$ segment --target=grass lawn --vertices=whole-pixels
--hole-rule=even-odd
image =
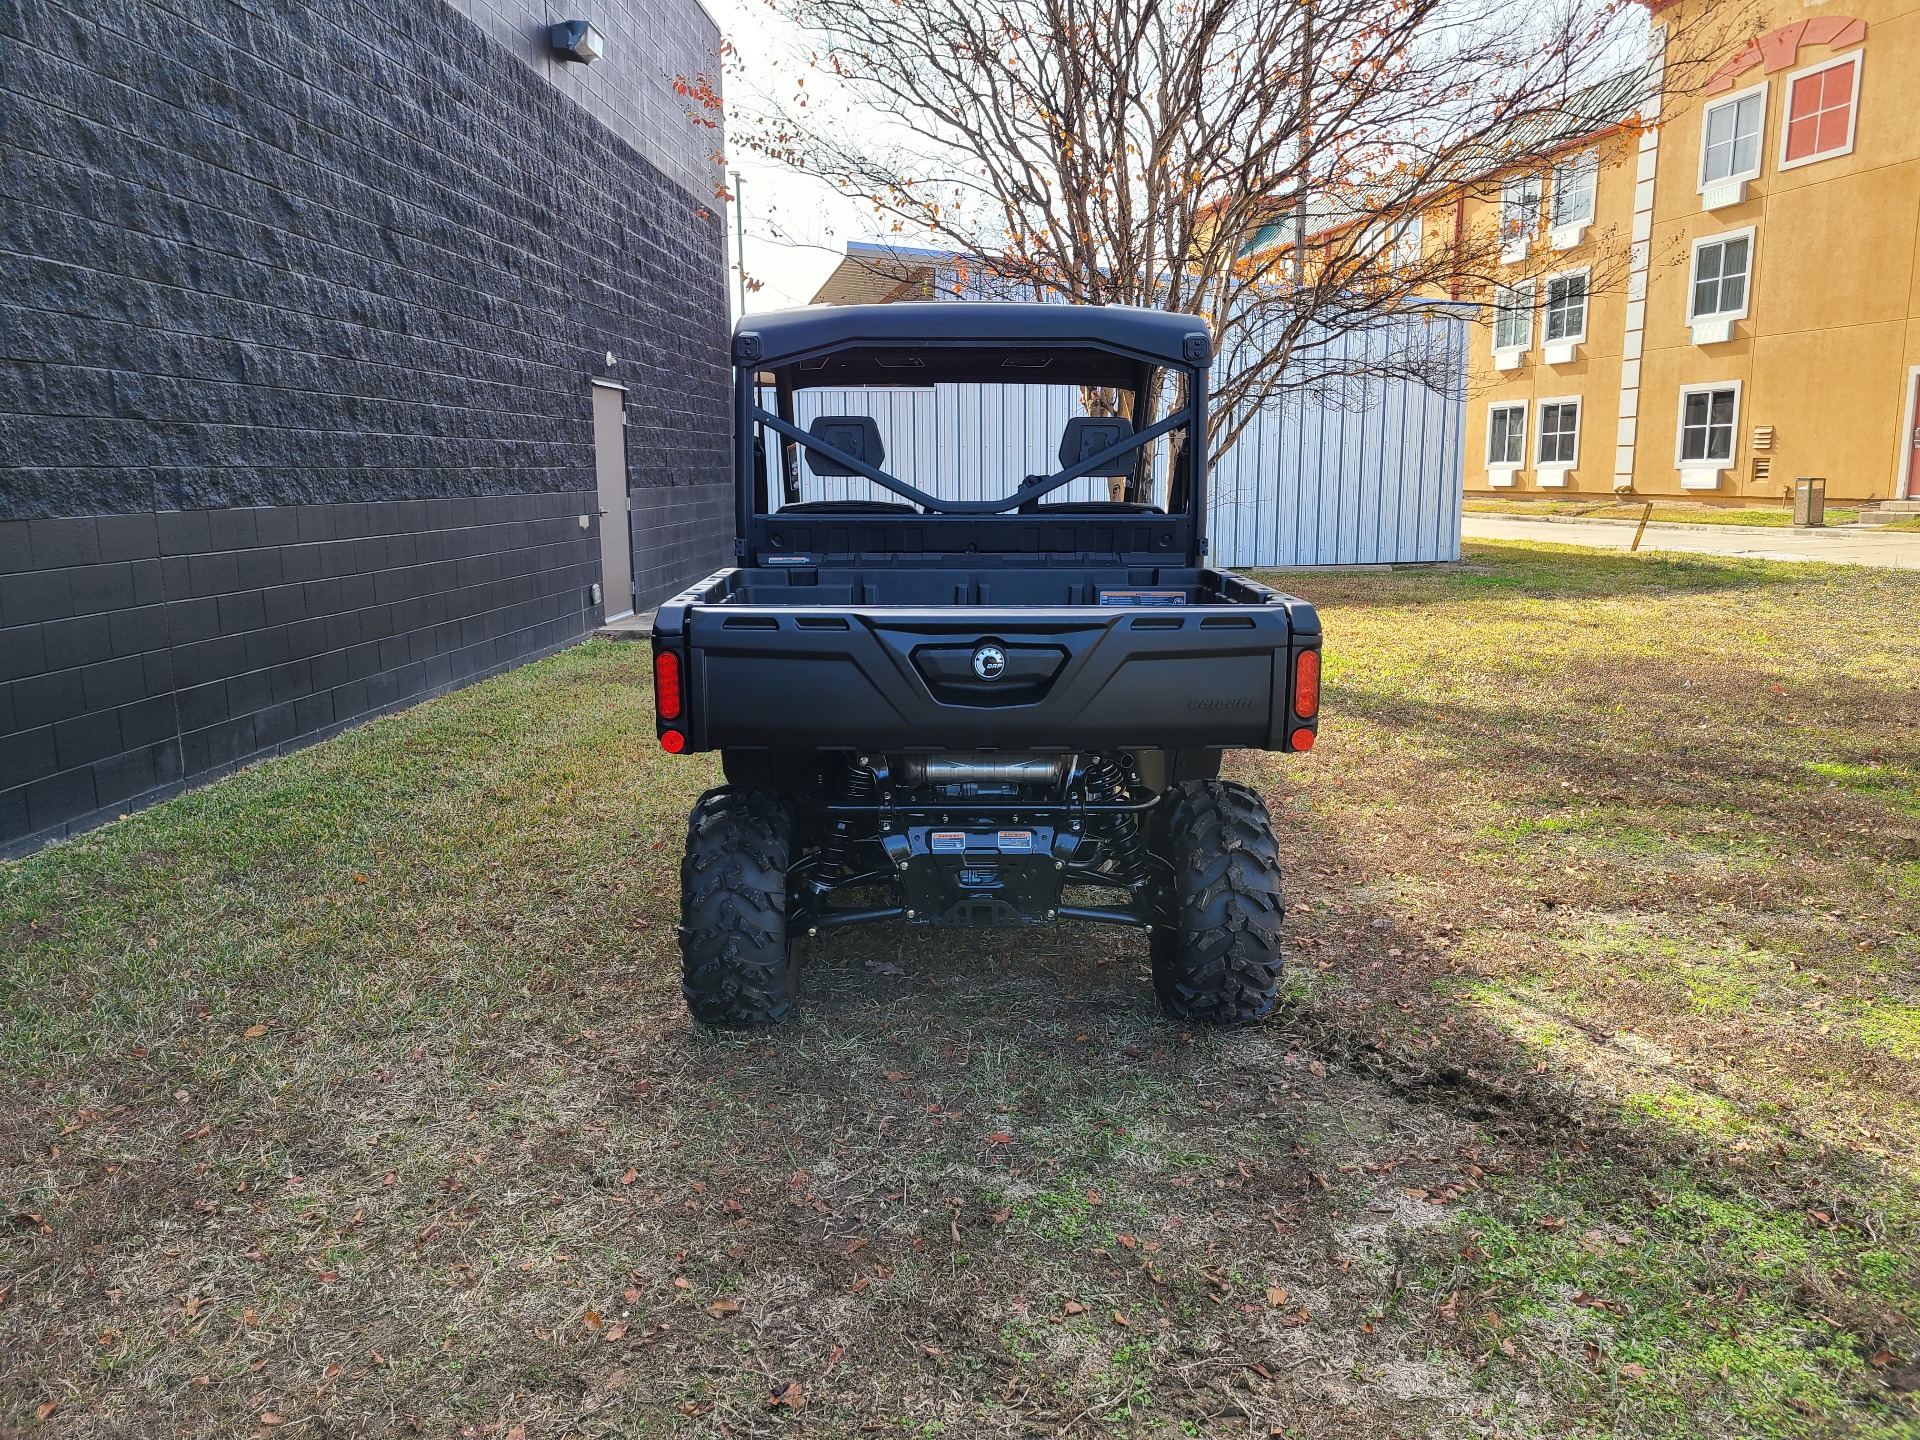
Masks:
[[[1467,499],[1465,511],[1539,517],[1548,516],[1629,520],[1638,521],[1646,508],[1646,502],[1586,499],[1543,500],[1494,497]],[[1791,527],[1793,514],[1790,508],[1731,508],[1681,502],[1655,503],[1649,517],[1649,521],[1697,524]],[[1860,518],[1857,510],[1829,507],[1824,514],[1828,526],[1851,524]],[[1898,521],[1900,528],[1910,528]]]
[[[687,1022],[676,991],[676,867],[684,814],[717,766],[654,747],[644,647],[592,644],[252,770],[0,871],[0,1185],[0,1434],[644,1436],[1888,1436],[1916,1434],[1920,1120],[1920,575],[1483,543],[1449,569],[1286,577],[1325,608],[1327,724],[1311,757],[1233,756],[1274,807],[1291,871],[1290,1000],[1270,1025],[1224,1035],[1169,1025],[1152,1006],[1142,939],[1096,928],[943,937],[886,926],[812,945],[798,1018],[774,1034],[712,1036]]]

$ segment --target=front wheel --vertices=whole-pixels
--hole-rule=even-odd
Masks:
[[[1174,867],[1176,925],[1155,927],[1149,940],[1153,978],[1160,1005],[1175,1018],[1219,1025],[1247,1024],[1268,1015],[1276,1002],[1283,963],[1280,932],[1284,908],[1276,842],[1266,806],[1251,788],[1231,782],[1204,780],[1170,786],[1163,833],[1167,856]]]
[[[787,1019],[795,999],[795,975],[787,942],[786,883],[792,840],[792,818],[781,796],[771,791],[726,786],[705,793],[691,812],[681,875],[681,923],[679,940],[683,961],[683,994],[691,1016],[702,1023],[719,1026],[774,1024]]]

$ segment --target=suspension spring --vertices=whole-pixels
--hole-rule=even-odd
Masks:
[[[816,882],[816,889],[824,889],[825,877],[850,874],[856,870],[856,846],[859,838],[852,832],[856,821],[848,817],[834,821],[833,830],[824,842],[820,870],[822,880]],[[844,803],[859,804],[870,802],[878,788],[876,773],[863,757],[845,768],[840,774],[836,799]]]
[[[1139,819],[1130,813],[1114,817],[1107,838],[1109,858],[1106,870],[1117,879],[1131,886],[1145,876],[1141,855],[1142,838]],[[1087,799],[1095,803],[1125,799],[1127,775],[1110,756],[1101,755],[1094,758],[1085,771],[1084,785]]]

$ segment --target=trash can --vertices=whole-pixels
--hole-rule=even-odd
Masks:
[[[1795,482],[1792,524],[1797,527],[1824,527],[1825,477],[1798,477]]]

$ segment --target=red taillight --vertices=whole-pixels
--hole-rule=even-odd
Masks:
[[[677,655],[669,650],[656,653],[654,663],[657,716],[663,720],[673,720],[680,716],[682,708],[682,692],[680,663]]]
[[[1290,738],[1291,748],[1299,752],[1304,752],[1312,749],[1315,741],[1315,732],[1305,728],[1295,729]]]
[[[660,743],[663,750],[672,754],[678,754],[684,751],[687,743],[685,735],[679,731],[670,729],[663,732],[660,737]]]
[[[1294,714],[1303,719],[1312,719],[1317,715],[1320,685],[1320,654],[1316,649],[1300,652],[1296,660],[1294,695]]]

